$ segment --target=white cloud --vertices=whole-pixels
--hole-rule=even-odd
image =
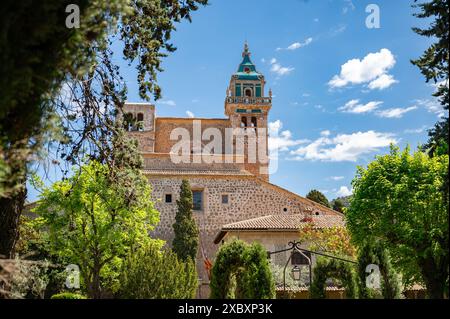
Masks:
[[[350,10],[355,10],[355,6],[352,1],[353,0],[344,0],[344,4],[345,2],[343,9],[342,8],[342,13],[345,14]]]
[[[295,69],[292,67],[283,67],[280,63],[279,64],[275,58],[272,58],[270,62],[271,66],[271,67],[270,71],[273,72],[279,76],[287,75],[293,71]]]
[[[341,70],[339,75],[335,75],[327,84],[332,88],[337,88],[344,87],[350,84],[361,84],[368,83],[369,89],[384,89],[397,82],[392,76],[386,73],[395,65],[396,62],[394,57],[390,50],[385,48],[375,53],[370,53],[361,60],[356,58],[348,61],[341,66]]]
[[[339,25],[330,29],[329,34],[330,37],[332,37],[336,36],[341,33],[345,31],[347,27],[346,25],[342,24]]]
[[[350,134],[340,134],[332,138],[323,136],[305,146],[301,146],[290,154],[295,156],[291,160],[309,160],[330,161],[334,162],[347,161],[355,162],[363,155],[377,151],[381,148],[389,146],[391,143],[395,144],[399,141],[394,138],[394,134],[390,133],[381,133],[370,130],[365,132],[358,132]]]
[[[290,147],[297,146],[309,142],[309,140],[303,139],[297,140],[293,139],[292,133],[288,130],[281,131],[283,124],[279,119],[273,122],[269,122],[268,129],[269,134],[268,143],[269,152],[277,151],[288,151]]]
[[[261,62],[264,63],[266,62],[265,58],[261,58]]]
[[[371,112],[379,107],[378,106],[382,104],[384,102],[378,101],[372,101],[362,105],[358,99],[353,99],[348,102],[343,106],[338,108],[338,110],[343,112],[350,113],[358,114],[370,112]]]
[[[319,135],[324,136],[328,136],[332,133],[328,130],[325,130],[319,133],[321,134]]]
[[[412,107],[402,108],[393,108],[384,110],[377,112],[377,116],[384,118],[401,118],[405,114],[418,108],[415,106],[410,106]]]
[[[368,88],[372,90],[375,89],[383,90],[383,89],[387,88],[393,84],[396,83],[400,82],[396,80],[395,80],[393,76],[388,74],[383,74],[374,80],[369,83]]]
[[[331,176],[330,179],[336,181],[343,180],[344,178],[344,176]]]
[[[420,99],[415,101],[417,104],[426,108],[428,112],[436,114],[439,118],[443,117],[448,114],[448,110],[447,112],[437,99],[430,100],[426,99]]]
[[[339,190],[336,193],[337,196],[340,197],[352,195],[352,190],[345,186],[341,186]]]
[[[286,48],[282,48],[280,47],[276,48],[276,51],[287,50],[296,50],[302,47],[308,46],[313,40],[313,38],[311,37],[308,38],[304,40],[306,41],[302,42],[295,42],[290,45]]]
[[[200,101],[197,99],[192,99],[191,102],[193,103],[197,103]]]
[[[308,93],[304,93],[303,92],[302,97],[310,97],[310,94]]]
[[[162,105],[175,106],[176,106],[176,102],[172,100],[160,100],[162,101],[158,101],[157,103]]]
[[[188,110],[187,109],[186,114],[189,118],[194,118],[195,117],[194,113]]]
[[[409,134],[418,134],[422,133],[429,128],[425,125],[421,127],[416,129],[406,129],[405,128],[404,133]]]

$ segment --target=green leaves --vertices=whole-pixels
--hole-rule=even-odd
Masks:
[[[172,245],[174,251],[181,260],[186,260],[189,258],[196,261],[196,257],[199,243],[199,231],[192,214],[193,201],[192,197],[192,193],[189,182],[187,180],[183,180],[180,189],[180,198],[177,202],[178,209],[175,218],[175,223],[173,224],[174,234],[175,234]]]
[[[235,240],[225,244],[219,249],[212,270],[211,281],[210,285],[211,291],[210,297],[220,299],[237,298],[260,299],[270,299],[275,297],[275,285],[267,256],[267,252],[261,244],[256,242],[250,245],[240,240]]]
[[[122,298],[143,299],[194,299],[198,284],[197,275],[195,264],[192,260],[182,261],[174,253],[169,250],[160,251],[158,247],[150,246],[150,247],[136,251],[130,253],[126,261],[123,265],[120,279],[121,287],[118,293],[118,297]]]
[[[402,271],[405,283],[414,283],[422,280],[431,273],[438,274],[444,278],[448,275],[448,192],[444,192],[442,187],[445,183],[448,172],[448,156],[444,155],[431,158],[419,150],[412,155],[407,147],[401,154],[397,148],[392,147],[389,155],[380,156],[365,169],[361,168],[353,181],[354,196],[346,213],[347,225],[352,236],[352,240],[359,246],[374,240],[381,240],[391,252],[395,266]],[[420,265],[424,259],[439,260],[446,260],[447,266],[433,269],[434,266],[427,265],[427,270]]]
[[[122,169],[119,174],[114,174],[115,180],[111,180],[110,168],[94,161],[74,171],[72,178],[55,183],[49,189],[44,189],[38,205],[34,210],[39,216],[36,222],[41,226],[49,240],[52,252],[67,259],[71,262],[79,265],[90,297],[99,297],[102,289],[116,290],[118,286],[118,273],[124,258],[131,250],[151,245],[162,246],[162,241],[150,238],[148,234],[159,221],[159,214],[154,208],[151,199],[151,190],[146,178],[136,171],[129,169]],[[133,201],[128,198],[128,190],[130,181],[133,185]],[[101,278],[97,283],[92,280],[97,276]]]

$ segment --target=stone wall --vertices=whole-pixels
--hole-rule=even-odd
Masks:
[[[213,242],[223,225],[252,218],[269,215],[306,213],[321,214],[337,214],[337,213],[318,204],[312,202],[276,186],[263,181],[253,176],[203,176],[165,176],[149,175],[149,181],[153,187],[153,198],[156,202],[155,206],[160,213],[160,222],[152,235],[165,240],[170,245],[173,239],[173,225],[177,208],[176,201],[179,197],[179,190],[183,178],[188,179],[192,189],[203,190],[203,211],[194,211],[194,216],[200,229],[201,241],[205,252],[209,259],[213,259],[218,248]],[[207,280],[201,257],[201,250],[199,250],[198,270],[202,279]],[[164,203],[165,194],[172,194],[173,203]],[[227,194],[229,199],[228,204],[222,204],[222,194]]]

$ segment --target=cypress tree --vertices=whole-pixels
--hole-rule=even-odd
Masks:
[[[192,215],[193,199],[192,193],[189,182],[187,180],[183,180],[180,189],[180,198],[177,202],[177,212],[175,218],[175,222],[173,225],[175,236],[172,243],[173,250],[181,260],[187,260],[190,256],[191,260],[195,260],[199,243],[199,230]]]

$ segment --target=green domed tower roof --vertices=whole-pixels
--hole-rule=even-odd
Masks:
[[[247,41],[244,46],[244,50],[242,54],[243,59],[239,66],[237,72],[233,74],[236,75],[239,80],[259,80],[262,76],[262,74],[257,71],[255,66],[251,60],[250,58],[251,52],[250,54],[248,46]]]

